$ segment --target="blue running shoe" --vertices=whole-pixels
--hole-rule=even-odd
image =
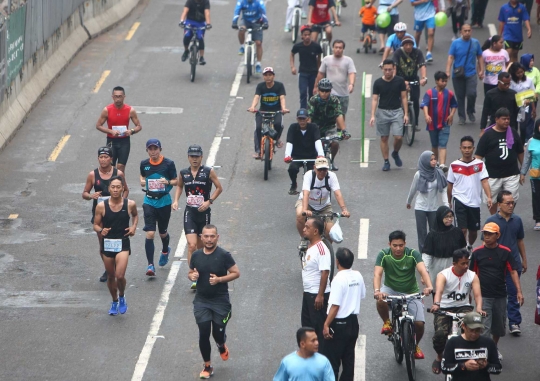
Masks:
[[[111,307],[108,313],[110,313],[108,314],[114,316],[118,315],[119,311],[119,302],[112,302],[111,305]]]
[[[171,253],[171,249],[169,246],[168,249],[167,253],[161,253],[159,261],[159,266],[163,267],[164,266],[168,263],[169,257],[170,251]]]
[[[431,54],[431,52],[427,52],[426,57],[426,62],[433,62],[432,52]]]
[[[383,171],[389,171],[390,169],[390,164],[388,160],[387,159],[384,163],[382,170]]]
[[[118,301],[119,306],[118,307],[118,311],[121,313],[119,314],[124,314],[127,312],[128,308],[125,297],[119,296],[119,303]]]
[[[255,66],[255,71],[257,74],[261,74],[262,73],[261,64],[259,63],[258,62]]]
[[[239,55],[244,55],[245,51],[244,46],[241,46],[238,52]]]
[[[394,160],[397,167],[401,167],[403,164],[398,152],[394,151],[391,155]]]
[[[146,275],[149,276],[155,276],[155,268],[153,264],[149,264],[151,265],[148,265]]]

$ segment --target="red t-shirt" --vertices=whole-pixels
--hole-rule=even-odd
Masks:
[[[314,8],[312,12],[311,23],[316,24],[324,23],[330,21],[330,14],[329,9],[335,6],[334,0],[309,0],[309,6],[313,6]]]
[[[107,123],[108,129],[113,130],[117,130],[121,132],[125,132],[129,127],[131,106],[124,104],[119,110],[113,103],[107,106],[108,115],[107,119]],[[110,138],[125,138],[129,136],[121,135],[117,137],[110,134],[106,134]]]

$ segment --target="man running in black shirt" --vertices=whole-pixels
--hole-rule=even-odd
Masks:
[[[324,157],[323,147],[320,138],[320,131],[317,125],[313,123],[308,123],[308,111],[302,108],[297,111],[297,122],[290,125],[287,135],[287,142],[285,150],[285,162],[290,163],[288,171],[291,181],[291,187],[289,191],[289,195],[297,195],[297,176],[299,169],[303,164],[301,161],[293,162],[293,160],[298,160],[313,159],[307,163],[308,169],[312,168],[317,157]]]
[[[188,278],[193,282],[198,282],[196,294],[193,302],[195,319],[199,329],[199,346],[204,362],[204,368],[200,375],[200,379],[209,379],[213,374],[213,368],[211,364],[211,354],[210,333],[213,336],[223,361],[229,360],[229,351],[226,343],[226,326],[231,317],[231,307],[227,283],[240,277],[240,273],[238,267],[230,253],[217,245],[219,237],[217,229],[213,224],[204,226],[201,236],[204,245],[202,249],[195,251],[192,256]]]

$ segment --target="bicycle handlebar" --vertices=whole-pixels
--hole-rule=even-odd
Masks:
[[[412,293],[414,294],[402,295],[387,295],[386,298],[381,300],[381,301],[389,303],[393,300],[401,300],[405,301],[415,299],[422,299],[427,296],[426,295],[418,293]]]
[[[459,312],[455,313],[447,311],[438,310],[436,311],[432,311],[430,307],[427,310],[428,313],[436,314],[434,315],[439,315],[448,316],[453,318],[453,320],[459,320],[463,319],[467,312]],[[488,316],[488,314],[484,314],[486,315],[481,315],[484,317]]]
[[[314,159],[293,159],[292,162],[306,162],[313,161],[313,163],[316,159],[316,158]]]
[[[324,214],[315,212],[316,211],[312,211],[312,217],[317,217],[328,218],[328,217],[332,218],[336,217],[339,218],[344,217],[342,213],[334,213],[336,212]],[[306,212],[302,212],[302,216],[307,216]],[[348,217],[346,217],[346,218],[350,218]]]
[[[195,31],[200,30],[206,30],[207,28],[206,26],[200,27],[194,27],[190,25],[184,24],[179,24],[180,27],[184,29]]]

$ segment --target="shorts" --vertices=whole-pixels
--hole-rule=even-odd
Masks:
[[[445,149],[447,145],[447,143],[449,139],[450,130],[450,126],[448,125],[446,126],[445,126],[441,129],[432,130],[428,130],[430,137],[432,147],[437,148],[441,148]]]
[[[329,204],[318,210],[314,209],[311,205],[308,204],[308,209],[313,212],[316,212],[320,214],[328,214],[333,213],[332,206],[333,205]],[[295,205],[295,209],[302,208],[302,202],[303,200],[299,198],[296,202]],[[325,222],[328,223],[332,221],[333,220],[329,217],[325,217]]]
[[[507,297],[493,298],[486,298],[482,297],[483,305],[483,310],[487,313],[487,317],[484,318],[484,324],[485,328],[482,336],[490,337],[490,335],[501,336],[499,337],[505,336],[506,332],[507,303]]]
[[[519,42],[517,42],[505,40],[504,43],[504,49],[522,50],[523,48],[523,41]]]
[[[415,321],[425,322],[424,308],[424,304],[422,300],[418,299],[412,299],[408,304],[408,309],[411,314],[415,319]],[[390,295],[408,295],[405,293],[403,293],[392,290],[390,287],[383,285],[381,288],[381,292]]]
[[[364,23],[362,23],[362,27],[361,31],[362,33],[366,33],[369,30],[374,31],[376,30],[376,26],[374,25],[368,25]]]
[[[377,108],[376,113],[376,120],[377,136],[389,136],[391,132],[392,136],[403,136],[403,111],[401,108],[393,110],[389,110]]]
[[[263,33],[262,29],[258,29],[261,27],[261,24],[259,23],[250,22],[243,19],[239,22],[239,26],[243,26],[246,28],[253,28],[252,35],[252,40],[255,41],[263,41]]]
[[[126,237],[122,239],[122,248],[121,252],[128,251],[129,253],[129,255],[131,255],[130,242],[129,238]],[[107,257],[110,258],[115,258],[117,254],[121,253],[119,252],[114,252],[106,251],[102,251],[102,254]]]
[[[434,326],[433,347],[437,353],[443,353],[447,340],[448,335],[452,333],[452,325],[453,321],[451,317],[442,315],[434,314]],[[464,313],[469,312],[473,310],[472,306],[466,305],[465,306],[449,308],[441,309],[441,311],[444,311],[456,313]]]
[[[342,113],[343,116],[345,116],[348,110],[349,102],[349,96],[336,96],[339,100],[341,105]]]
[[[501,190],[506,190],[511,192],[514,199],[517,203],[519,196],[519,182],[520,174],[502,178],[489,178],[488,181],[490,187],[492,199],[495,203],[496,198],[498,194]],[[483,191],[483,201],[487,204],[487,197]]]
[[[431,29],[435,29],[435,17],[434,17],[429,18],[429,19],[421,21],[415,20],[414,26],[414,30],[417,31],[422,31],[425,29],[423,28]]]
[[[394,28],[395,24],[399,22],[399,14],[397,15],[390,15],[391,19],[390,23],[387,27],[383,28],[382,28],[378,26],[376,28],[377,32],[381,34],[385,34],[389,36],[393,34],[394,34]]]
[[[326,22],[315,24],[312,25],[312,32],[321,33],[322,33],[322,29],[327,26],[330,26],[330,21],[326,21]]]
[[[455,215],[457,226],[458,228],[465,229],[472,231],[476,231],[480,230],[481,219],[480,214],[480,207],[471,207],[464,204],[456,198],[453,198],[453,208]]]
[[[127,163],[130,151],[130,137],[124,138],[113,138],[107,137],[107,146],[111,146],[113,153],[113,158],[112,165],[116,166],[117,163],[125,166]]]
[[[200,235],[204,227],[208,224],[210,224],[211,216],[211,212],[210,208],[203,212],[199,212],[196,208],[188,207],[186,206],[184,214],[184,230],[185,234],[195,234]]]
[[[216,300],[201,297],[196,295],[193,303],[194,307],[193,311],[197,325],[205,322],[212,321],[219,325],[223,326],[227,324],[232,315],[232,307],[227,296],[214,298]]]
[[[156,222],[158,228],[159,234],[163,234],[167,233],[168,226],[171,214],[171,205],[167,205],[160,208],[156,208],[152,206],[147,204],[143,204],[143,208],[144,218],[145,225],[143,229],[145,231],[156,231]]]

